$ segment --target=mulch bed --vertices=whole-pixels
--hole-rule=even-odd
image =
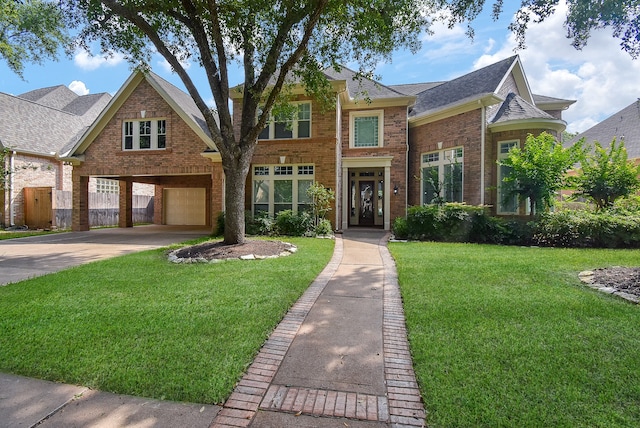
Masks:
[[[614,288],[621,291],[640,297],[640,268],[636,267],[613,267],[609,268],[593,269],[594,278],[594,282],[601,285]]]
[[[273,257],[279,255],[293,247],[292,245],[281,241],[263,240],[248,240],[243,244],[226,245],[221,241],[209,242],[184,248],[176,252],[175,256],[182,259],[206,259],[206,260],[239,258],[245,256],[253,255],[257,257]]]

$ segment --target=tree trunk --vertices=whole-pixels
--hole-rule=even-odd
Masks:
[[[245,218],[244,220],[245,206],[246,178],[249,171],[253,150],[241,153],[239,158],[232,159],[230,167],[223,164],[225,175],[225,212],[224,243],[228,245],[241,244],[245,242]]]

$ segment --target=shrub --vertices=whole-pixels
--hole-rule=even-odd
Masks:
[[[470,206],[463,203],[447,203],[440,205],[434,204],[430,205],[409,207],[406,223],[407,231],[407,237],[411,239],[459,242],[464,242],[469,241],[469,236],[472,229],[473,215],[484,214],[484,207],[480,206]],[[477,230],[477,234],[481,233]]]
[[[321,219],[318,223],[315,229],[315,234],[319,236],[328,236],[333,234],[333,231],[331,222],[327,219]]]
[[[408,239],[408,230],[407,219],[403,217],[396,217],[393,223],[392,230],[394,235],[396,239]]]
[[[264,212],[260,212],[256,215],[251,215],[253,214],[248,210],[245,214],[245,230],[248,235],[269,235],[273,233],[274,223],[273,219],[269,217],[268,213]]]
[[[606,210],[598,212],[578,211],[567,211],[552,213],[547,213],[541,216],[535,228],[534,241],[539,245],[565,247],[590,247],[613,248],[635,248],[640,247],[640,215],[622,215],[613,211]]]
[[[312,215],[306,211],[294,212],[291,210],[285,210],[278,213],[275,220],[275,232],[280,235],[299,236],[312,235],[315,228],[314,227]]]
[[[225,214],[224,212],[220,212],[216,220],[216,225],[215,236],[222,236],[224,235],[225,225]]]

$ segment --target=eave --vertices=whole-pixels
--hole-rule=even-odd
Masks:
[[[493,93],[489,93],[472,99],[465,99],[457,103],[448,105],[443,108],[424,112],[417,116],[411,117],[409,119],[409,127],[415,127],[445,119],[457,115],[476,110],[484,106],[485,107],[498,104],[505,100]]]
[[[514,120],[497,123],[489,124],[488,129],[492,132],[500,132],[517,130],[528,129],[550,129],[559,132],[566,130],[566,122],[558,119],[551,119],[533,118],[531,119],[526,119]]]

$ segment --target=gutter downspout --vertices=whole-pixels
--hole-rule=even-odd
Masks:
[[[486,108],[482,102],[483,101],[479,101],[481,104],[481,150],[480,159],[481,163],[480,176],[480,205],[485,205],[485,155],[486,133]]]
[[[14,179],[14,175],[15,161],[16,151],[12,151],[10,159],[10,174],[9,195],[9,199],[10,221],[10,226],[15,226],[15,207],[13,201]]]

